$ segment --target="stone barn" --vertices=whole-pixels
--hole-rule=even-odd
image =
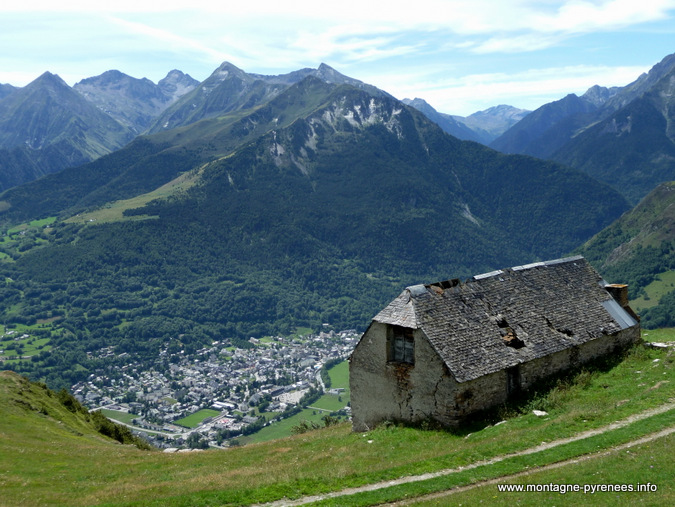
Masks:
[[[631,345],[640,340],[639,319],[628,305],[627,285],[608,285],[583,257],[578,256],[505,269],[473,277],[465,282],[451,280],[427,285],[410,286],[375,316],[350,357],[350,381],[353,430],[366,431],[384,420],[415,422],[434,420],[451,427],[470,415],[502,403],[513,394],[533,387],[538,380]]]

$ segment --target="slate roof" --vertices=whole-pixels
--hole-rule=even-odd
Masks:
[[[422,330],[458,382],[466,382],[494,372],[555,353],[638,324],[617,302],[605,288],[607,284],[582,256],[578,256],[510,268],[476,276],[463,283],[457,280],[408,287],[375,317],[374,321]],[[518,339],[520,348],[506,345],[507,334]]]

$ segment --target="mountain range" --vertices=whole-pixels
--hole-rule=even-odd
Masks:
[[[0,89],[0,191],[73,166],[84,164],[121,148],[147,127],[150,121],[179,97],[196,86],[198,82],[178,71],[172,71],[157,85],[146,79],[141,80],[129,77],[117,71],[109,71],[99,76],[83,80],[71,88],[58,76],[47,72],[23,88],[16,88],[5,85]]]
[[[581,99],[570,96],[531,113],[502,105],[463,119],[437,113],[424,100],[399,101],[384,91],[343,75],[326,65],[273,77],[249,74],[226,62],[201,84],[175,70],[157,85],[112,71],[82,81],[72,88],[49,72],[25,88],[11,90],[1,101],[7,146],[34,131],[43,137],[32,149],[43,154],[60,130],[63,142],[108,139],[114,131],[122,134],[116,148],[91,154],[92,162],[67,167],[0,193],[0,223],[8,233],[0,246],[0,256],[7,283],[0,293],[8,303],[3,311],[4,322],[31,325],[50,321],[51,346],[23,368],[62,386],[79,379],[97,365],[85,351],[108,346],[150,359],[165,342],[181,335],[184,346],[197,348],[218,336],[240,346],[245,338],[330,323],[337,326],[363,328],[378,308],[408,284],[465,276],[568,254],[625,213],[649,184],[648,171],[668,180],[668,125],[655,111],[668,113],[671,67],[669,58],[626,89],[591,88]],[[604,183],[575,168],[522,155],[504,154],[446,133],[457,128],[469,136],[468,123],[486,133],[506,130],[495,142],[536,122],[552,124],[551,131],[576,125],[577,130],[555,153],[574,145],[616,158],[629,146],[633,172],[639,167],[645,178],[631,178],[618,170]],[[83,112],[107,118],[101,129],[49,130],[52,122],[39,120]],[[582,120],[615,103],[610,131],[603,121],[582,129]],[[51,92],[65,108],[40,117],[38,104]],[[633,276],[636,290],[641,291],[649,277]],[[663,162],[664,171],[654,172],[654,157]],[[16,133],[9,129],[11,112],[16,120]],[[87,125],[73,117],[67,125]],[[145,133],[128,142],[145,125]],[[623,273],[609,270],[620,281]]]
[[[416,108],[431,120],[436,123],[447,133],[463,140],[471,140],[487,145],[506,131],[530,113],[530,111],[506,105],[495,106],[475,113],[467,117],[440,113],[423,99],[416,98],[414,99],[403,99],[404,103]]]
[[[137,134],[144,132],[158,115],[178,99],[198,86],[200,82],[177,70],[170,71],[167,76],[155,84],[147,78],[140,79],[134,78],[115,70],[110,70],[98,76],[85,79],[75,84],[73,88],[91,103]]]
[[[123,148],[85,165],[69,168],[4,192],[0,197],[0,220],[6,227],[27,224],[22,233],[11,233],[2,245],[7,283],[0,291],[4,301],[3,321],[33,325],[50,321],[52,349],[22,367],[32,375],[58,385],[71,385],[99,365],[85,352],[107,347],[153,361],[161,347],[178,336],[185,347],[201,347],[217,337],[238,345],[248,337],[290,331],[299,326],[317,328],[326,322],[342,328],[363,328],[376,310],[408,284],[470,275],[505,266],[563,256],[630,208],[622,195],[578,171],[530,157],[501,154],[482,145],[453,138],[415,109],[378,89],[350,79],[325,66],[280,77],[250,80],[226,63],[210,77],[163,112],[179,122],[184,106],[191,103],[194,122],[139,137]],[[217,97],[222,89],[239,90],[229,102]],[[217,102],[227,110],[213,113]]]
[[[0,85],[0,114],[6,126],[4,135],[0,135],[0,191],[70,166],[81,164],[118,149],[139,133],[157,133],[230,112],[260,106],[309,74],[330,83],[348,84],[377,93],[387,93],[360,81],[343,75],[324,64],[315,69],[304,69],[277,76],[250,75],[226,61],[202,84],[177,70],[170,71],[157,85],[146,79],[136,79],[114,70],[80,81],[71,89],[56,76],[47,73],[22,89],[6,85]],[[608,88],[593,86],[580,97],[573,94],[542,106],[532,113],[503,104],[465,117],[438,112],[421,98],[403,99],[404,103],[418,109],[448,133],[460,139],[477,141],[505,153],[524,154],[557,161],[583,171],[612,186],[635,204],[659,183],[674,178],[672,169],[671,96],[670,91],[675,55],[670,55],[628,86]],[[37,123],[69,127],[34,132]],[[96,107],[98,114],[77,101],[77,94]],[[639,118],[640,128],[634,128],[633,118]]]
[[[268,76],[257,74],[249,74],[228,62],[224,62],[204,81],[161,114],[148,129],[148,133],[154,133],[187,125],[206,118],[210,118],[240,110],[245,110],[257,107],[268,102],[290,86],[297,83],[308,76],[314,76],[327,83],[336,84],[349,84],[358,88],[365,89],[376,95],[384,94],[381,90],[357,80],[344,76],[327,65],[322,64],[316,69],[303,69],[282,75]]]
[[[83,98],[56,75],[46,72],[27,86],[10,91],[0,102],[0,189],[8,188],[60,170],[66,167],[82,164],[122,147],[134,137],[132,132]]]
[[[455,116],[437,111],[424,99],[416,98],[414,99],[403,99],[403,103],[413,107],[419,111],[449,134],[465,141],[474,141],[487,145],[529,114],[528,110],[505,105],[491,107],[483,111],[479,111],[468,116]]]
[[[490,143],[491,147],[506,153],[519,153],[556,161],[583,171],[597,179],[611,185],[635,204],[660,183],[675,179],[675,136],[672,129],[675,79],[675,55],[669,55],[630,85],[610,89],[594,86],[580,97],[571,94],[557,101],[541,106]]]
[[[0,191],[38,178],[71,166],[81,165],[120,148],[139,134],[161,132],[238,110],[244,110],[264,104],[290,86],[311,75],[333,84],[348,84],[378,94],[387,94],[375,87],[344,75],[324,64],[315,69],[307,68],[281,75],[271,76],[247,73],[225,61],[211,76],[201,83],[179,70],[172,70],[156,84],[146,78],[138,79],[114,70],[79,81],[71,88],[57,76],[48,72],[23,88],[0,84],[0,126],[5,132],[0,137]],[[418,106],[435,115],[432,119],[449,133],[459,138],[487,143],[513,123],[519,113],[504,113],[502,105],[497,115],[487,111],[468,117],[465,122],[460,118],[438,113],[421,99],[415,99]],[[54,125],[52,129],[35,132],[36,125]]]

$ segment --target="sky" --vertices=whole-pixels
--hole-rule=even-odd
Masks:
[[[113,68],[134,77],[158,81],[176,68],[202,82],[225,60],[249,73],[280,74],[325,63],[344,74],[376,86],[400,99],[421,97],[440,112],[465,116],[502,103],[531,110],[571,93],[582,94],[593,85],[626,86],[675,50],[675,0],[418,0],[412,1],[326,0],[185,1],[116,0],[110,3],[97,0],[24,0],[0,4],[0,83],[23,87],[46,71],[57,74],[70,85]]]

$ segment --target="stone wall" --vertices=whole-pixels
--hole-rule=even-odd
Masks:
[[[640,339],[639,326],[627,329],[613,335],[606,335],[576,347],[561,351],[542,358],[524,363],[513,369],[499,371],[468,382],[457,383],[421,331],[415,330],[415,365],[387,362],[387,324],[373,322],[357,346],[350,359],[350,383],[353,431],[367,431],[385,420],[418,422],[428,419],[434,419],[446,425],[455,425],[471,414],[500,404],[506,401],[510,393],[533,388],[537,381],[629,346]],[[517,384],[514,388],[514,378]]]
[[[520,383],[521,389],[526,390],[533,388],[537,381],[563,372],[589,362],[595,359],[617,353],[640,341],[640,329],[638,325],[621,331],[612,335],[604,335],[580,345],[520,365]]]
[[[386,420],[396,421],[403,420],[414,422],[423,420],[433,416],[437,412],[436,399],[447,399],[452,389],[452,380],[440,359],[419,330],[414,332],[415,346],[415,365],[387,362],[387,325],[373,322],[357,346],[350,359],[350,383],[353,430],[358,431],[365,431]]]

